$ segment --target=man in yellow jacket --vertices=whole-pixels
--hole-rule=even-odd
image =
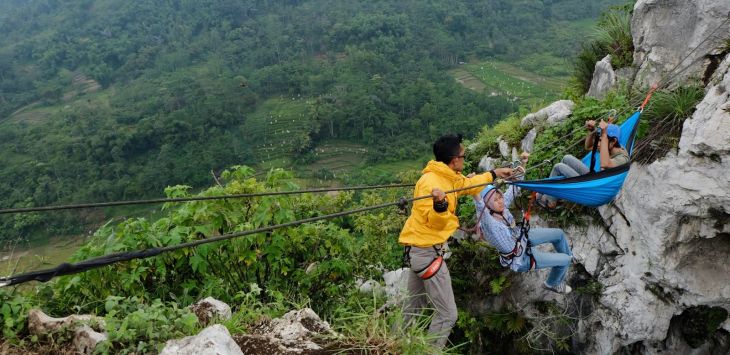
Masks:
[[[404,257],[408,262],[412,272],[408,272],[408,287],[409,297],[404,312],[408,321],[430,301],[434,307],[436,312],[429,327],[429,334],[433,336],[435,345],[440,348],[445,346],[451,330],[457,319],[457,311],[449,271],[442,257],[445,251],[447,239],[455,232],[460,224],[455,214],[458,197],[464,195],[476,195],[489,183],[498,177],[503,178],[509,177],[512,172],[511,168],[502,168],[478,175],[470,174],[468,178],[461,173],[464,166],[464,149],[461,135],[446,135],[437,139],[433,147],[435,159],[428,162],[421,177],[415,185],[414,197],[432,194],[432,200],[424,199],[415,201],[410,215],[400,234],[399,241],[404,247]],[[476,187],[447,195],[443,192],[473,185],[481,185]]]

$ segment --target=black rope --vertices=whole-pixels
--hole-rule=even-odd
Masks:
[[[61,210],[91,208],[110,207],[114,206],[168,203],[196,201],[241,198],[246,198],[312,193],[340,191],[349,191],[390,188],[413,187],[415,184],[391,184],[387,185],[357,186],[348,187],[326,188],[290,191],[280,191],[256,193],[237,194],[214,196],[202,196],[178,198],[162,198],[142,200],[134,200],[76,204],[36,207],[20,208],[0,209],[0,214],[9,214]]]
[[[432,197],[432,194],[411,198],[402,198],[397,201],[320,216],[244,231],[163,247],[126,252],[114,253],[95,258],[85,260],[78,263],[63,263],[53,268],[0,278],[0,287],[15,285],[31,281],[37,281],[46,282],[58,276],[70,275],[120,262],[151,257],[164,253],[186,248],[195,247],[204,244],[228,240],[234,238],[309,223],[392,206],[401,206],[405,202],[411,202]],[[446,191],[447,194],[485,186],[492,182],[468,186],[463,188]]]

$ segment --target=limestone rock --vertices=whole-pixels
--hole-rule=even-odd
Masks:
[[[730,255],[730,175],[730,138],[730,93],[730,57],[719,66],[716,80],[707,89],[706,95],[691,118],[685,121],[678,152],[645,166],[634,164],[614,205],[602,206],[599,211],[608,228],[605,232],[595,228],[582,235],[571,234],[575,253],[586,259],[586,267],[605,287],[599,306],[581,326],[592,339],[585,349],[585,353],[613,353],[632,344],[639,344],[646,350],[659,343],[671,352],[684,350],[670,330],[673,316],[692,306],[705,305],[730,309],[730,265],[715,260],[727,260]]]
[[[528,152],[532,152],[532,151],[537,134],[537,130],[536,128],[532,128],[521,141],[521,145],[522,151]]]
[[[180,339],[167,341],[165,346],[159,355],[179,355],[183,354],[198,355],[235,355],[243,353],[230,334],[227,328],[219,324],[215,324],[204,329],[195,336],[190,336]]]
[[[243,352],[245,354],[275,354],[280,355],[299,354],[303,353],[302,349],[296,348],[289,348],[283,340],[267,336],[255,334],[237,334],[234,338],[239,347]]]
[[[396,301],[405,298],[407,295],[407,279],[410,268],[401,268],[396,270],[387,272],[383,274],[385,282],[386,295],[389,301]]]
[[[93,354],[95,349],[98,344],[104,341],[109,340],[107,334],[94,331],[92,328],[86,325],[83,325],[75,330],[75,334],[73,342],[74,346],[79,353],[84,354]]]
[[[544,123],[553,124],[558,123],[563,121],[572,114],[572,111],[575,105],[573,101],[569,100],[559,100],[544,108],[534,113],[529,114],[524,117],[521,122],[521,127],[533,126]]]
[[[236,335],[235,339],[244,353],[257,354],[296,354],[317,352],[323,349],[315,340],[321,339],[323,335],[330,336],[337,336],[327,322],[322,321],[314,311],[308,308],[289,312],[282,317],[258,325],[251,334]]]
[[[499,139],[498,143],[498,147],[500,152],[501,157],[505,158],[509,158],[510,151],[509,144],[505,141],[503,139]]]
[[[719,55],[730,28],[726,22],[724,28],[718,28],[727,18],[730,8],[730,1],[706,0],[687,1],[677,0],[639,0],[634,7],[631,26],[634,48],[634,65],[638,70],[634,86],[640,89],[645,88],[665,77],[667,73],[678,75],[671,82],[676,83],[685,83],[688,78],[701,78],[709,64],[704,58],[708,55]]]
[[[93,315],[72,315],[61,318],[56,318],[48,316],[42,311],[38,309],[33,309],[29,311],[28,320],[28,328],[30,333],[36,335],[42,335],[57,331],[63,328],[83,324],[98,324],[103,330],[104,326],[104,319]]]
[[[374,294],[381,295],[385,293],[383,286],[375,280],[369,279],[371,280],[360,280],[357,284],[358,289],[361,294],[370,295]]]
[[[189,307],[192,312],[196,315],[201,324],[206,325],[215,319],[222,320],[227,320],[231,318],[231,310],[230,306],[223,302],[211,297],[208,297],[194,304]]]
[[[611,64],[611,56],[609,54],[600,61],[596,63],[590,87],[586,95],[592,97],[599,99],[603,99],[607,93],[617,82],[617,77]]]
[[[478,166],[481,171],[488,171],[494,169],[495,165],[495,159],[490,157],[486,155],[481,158],[479,163]]]
[[[315,344],[306,344],[313,334],[324,334],[331,333],[331,329],[328,323],[321,320],[317,314],[310,308],[305,308],[298,311],[291,311],[287,313],[281,318],[274,319],[271,323],[269,329],[266,334],[288,342],[296,341],[305,343],[309,349],[319,349],[319,346]]]

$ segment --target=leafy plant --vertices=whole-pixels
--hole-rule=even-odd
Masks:
[[[485,126],[475,140],[473,144],[470,144],[469,159],[474,165],[478,164],[480,158],[484,155],[495,157],[499,156],[499,150],[498,143],[500,139],[506,141],[510,147],[519,147],[523,137],[529,131],[530,127],[521,127],[521,118],[527,111],[522,111],[519,113],[511,114],[501,121],[492,127]]]
[[[0,324],[2,327],[2,334],[5,339],[11,340],[20,338],[27,334],[27,323],[28,311],[32,308],[33,302],[22,293],[0,288]]]
[[[692,115],[697,105],[705,95],[703,87],[698,86],[685,86],[670,90],[662,90],[655,93],[646,108],[642,116],[637,133],[639,140],[635,146],[635,153],[634,160],[644,163],[649,162],[662,157],[669,151],[677,148],[682,129],[683,122]]]
[[[611,53],[611,63],[614,69],[630,66],[633,61],[633,42],[631,34],[631,14],[632,8],[628,6],[614,7],[602,15],[589,42],[583,44],[574,65],[574,71],[571,82],[573,89],[579,94],[586,93],[590,87],[596,63],[607,55]]]
[[[135,297],[128,298],[111,296],[106,299],[105,308],[106,313],[105,321],[108,340],[99,344],[97,351],[105,353],[109,352],[120,353],[138,353],[157,352],[161,350],[166,340],[191,335],[200,330],[197,317],[186,308],[181,308],[174,302],[164,303],[157,298],[149,304]]]

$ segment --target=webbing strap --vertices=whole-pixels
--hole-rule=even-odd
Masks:
[[[648,103],[651,97],[655,91],[658,87],[657,83],[653,84],[648,93],[645,99],[641,105],[639,109],[640,112],[644,112],[643,111],[645,107]]]

